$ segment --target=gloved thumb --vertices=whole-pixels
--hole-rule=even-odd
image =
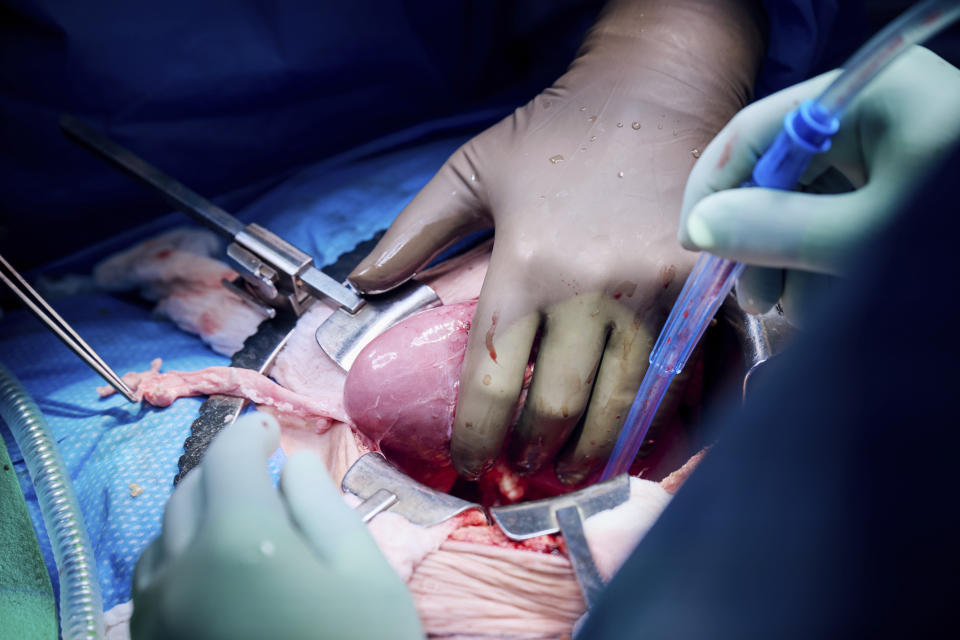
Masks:
[[[681,242],[726,258],[759,266],[791,268],[824,273],[838,273],[853,245],[859,242],[871,227],[870,185],[857,191],[835,195],[812,194],[757,188],[743,188],[718,192],[701,199],[689,213],[680,231]]]
[[[241,417],[232,425],[225,428],[211,444],[201,464],[202,473],[201,478],[203,492],[207,500],[205,507],[207,517],[213,520],[237,510],[244,511],[256,510],[268,517],[280,517],[284,512],[283,506],[273,487],[267,468],[267,461],[279,444],[280,429],[276,419],[266,413],[252,412]]]
[[[347,278],[361,293],[379,293],[396,287],[412,277],[448,246],[461,237],[492,224],[487,215],[482,183],[478,181],[471,141],[454,153],[431,180],[402,211],[373,250]]]
[[[372,576],[394,575],[392,571],[360,517],[346,503],[318,458],[310,452],[303,451],[296,453],[287,461],[279,484],[291,519],[320,561],[332,568],[350,571],[366,571]]]

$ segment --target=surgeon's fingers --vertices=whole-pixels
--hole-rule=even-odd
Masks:
[[[522,473],[534,473],[554,457],[573,430],[587,406],[597,369],[607,336],[607,326],[601,313],[599,295],[576,297],[553,306],[546,313],[532,382],[519,420],[511,435],[507,448],[508,461]]]
[[[158,538],[149,543],[140,556],[135,567],[131,585],[132,589],[132,595],[135,599],[139,592],[144,592],[160,578],[166,565],[166,556],[162,548],[162,541]]]
[[[736,297],[741,308],[751,314],[758,315],[766,313],[778,302],[783,292],[784,274],[783,270],[778,268],[756,267],[747,267],[741,275],[736,284]]]
[[[754,166],[762,153],[767,149],[781,129],[784,115],[806,99],[815,97],[834,79],[838,72],[832,71],[774,94],[747,107],[738,113],[707,146],[691,171],[684,190],[682,209],[682,219],[678,234],[681,244],[688,249],[696,249],[696,242],[690,237],[686,222],[690,211],[704,198],[718,191],[737,187],[750,177]]]
[[[202,466],[191,471],[177,487],[168,501],[163,515],[162,540],[162,555],[167,558],[175,557],[184,551],[192,540],[199,528],[201,519],[206,512],[202,478],[203,471]]]
[[[268,414],[255,412],[243,416],[222,431],[212,443],[201,464],[203,471],[201,479],[207,501],[207,516],[214,519],[223,514],[254,510],[266,517],[284,517],[284,508],[273,486],[267,470],[267,461],[279,444],[279,426],[274,418]]]
[[[274,419],[264,414],[248,414],[224,430],[211,445],[201,465],[188,474],[173,493],[164,510],[162,533],[145,551],[138,562],[134,583],[136,589],[145,590],[163,567],[172,562],[189,547],[206,517],[216,517],[222,508],[235,507],[249,499],[252,504],[271,504],[283,512],[266,472],[266,460],[279,443],[279,429]]]
[[[824,273],[837,273],[849,258],[851,247],[864,238],[873,227],[872,223],[876,215],[873,207],[865,206],[872,198],[872,184],[857,191],[838,195],[821,195],[756,188],[730,190],[716,193],[701,200],[691,211],[687,221],[687,229],[694,246],[725,258],[762,266],[791,268]]]
[[[290,517],[318,558],[329,565],[351,565],[355,568],[362,568],[372,562],[380,566],[384,561],[373,540],[359,517],[345,502],[319,459],[313,453],[303,451],[295,454],[286,462],[280,482],[280,489],[285,499]]]
[[[493,226],[485,214],[486,206],[481,184],[476,180],[475,154],[472,140],[454,153],[431,180],[402,211],[373,250],[354,270],[348,277],[355,287],[363,293],[376,293],[386,291],[408,280],[455,240],[473,231]]]
[[[196,534],[204,517],[206,500],[203,495],[202,474],[202,466],[191,471],[175,489],[164,510],[162,532],[144,551],[137,562],[133,583],[134,590],[145,591],[164,568],[174,562],[186,550]]]
[[[557,461],[556,468],[558,477],[567,484],[578,484],[591,472],[606,463],[612,450],[648,365],[649,354],[653,345],[653,333],[631,314],[624,314],[616,324],[606,344],[582,431],[575,445],[567,449]]]
[[[474,316],[462,369],[451,443],[451,456],[455,468],[464,477],[475,479],[491,467],[501,448],[521,391],[525,371],[540,318],[537,310],[521,311],[518,317],[505,316],[503,302],[509,302],[511,282],[503,276],[498,277],[492,267],[486,278],[481,297]]]

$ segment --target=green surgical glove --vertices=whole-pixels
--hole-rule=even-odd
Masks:
[[[285,465],[279,493],[272,487],[265,463],[279,443],[279,428],[273,417],[257,413],[244,416],[217,436],[201,464],[177,488],[166,507],[162,533],[145,551],[138,562],[133,585],[134,612],[130,629],[134,638],[262,639],[333,638],[423,638],[423,633],[408,590],[386,561],[356,514],[349,509],[331,482],[319,460],[309,453],[294,454]]]
[[[495,227],[495,244],[473,322],[462,370],[451,447],[452,462],[461,474],[472,479],[489,469],[504,445],[535,339],[540,335],[535,368],[526,403],[505,449],[509,460],[519,471],[531,473],[557,458],[556,470],[563,481],[577,484],[606,461],[644,373],[652,343],[696,256],[675,242],[683,185],[700,149],[748,99],[763,49],[761,19],[739,0],[613,1],[609,3],[566,74],[533,100],[459,149],[398,217],[375,249],[349,277],[361,292],[384,292],[409,278],[458,237],[481,228]]]
[[[819,95],[839,73],[833,71],[777,93],[744,109],[711,142],[692,171],[685,190],[679,239],[686,248],[707,250],[722,257],[760,266],[746,270],[738,285],[738,299],[748,312],[763,313],[779,301],[792,320],[801,319],[805,300],[829,279],[825,274],[838,274],[854,247],[867,243],[894,215],[906,198],[960,137],[960,71],[923,47],[914,47],[888,66],[852,103],[842,119],[829,151],[814,158],[801,181],[807,193],[754,188],[732,189],[749,177],[759,154],[767,148],[781,128],[784,115],[802,101]],[[849,181],[847,193],[835,187],[841,173]]]

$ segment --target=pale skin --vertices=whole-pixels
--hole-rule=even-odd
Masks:
[[[561,480],[577,484],[606,461],[645,370],[650,348],[696,256],[676,242],[684,183],[699,154],[716,132],[748,101],[764,48],[762,12],[740,0],[655,2],[621,0],[608,4],[566,74],[526,105],[460,148],[401,214],[375,249],[349,278],[363,292],[383,291],[409,278],[446,245],[471,230],[493,227],[496,233],[492,257],[476,311],[462,371],[451,453],[458,472],[471,479],[488,470],[504,447],[510,462],[521,472],[533,472],[554,459]],[[530,353],[539,332],[535,372],[525,407],[508,439],[508,430]]]

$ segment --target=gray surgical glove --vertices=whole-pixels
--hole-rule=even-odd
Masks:
[[[781,128],[784,115],[802,101],[819,95],[838,74],[833,71],[772,95],[744,109],[711,142],[692,171],[685,190],[679,239],[686,248],[707,250],[720,256],[760,266],[747,269],[738,283],[738,299],[748,312],[762,313],[781,300],[784,311],[795,320],[801,318],[805,300],[824,283],[827,274],[837,274],[854,247],[869,241],[889,220],[922,179],[960,138],[960,71],[923,47],[913,47],[882,72],[850,105],[828,152],[814,158],[800,183],[814,193],[787,192],[760,188],[731,189],[748,178],[759,153],[767,148]],[[856,190],[830,194],[839,171]]]
[[[699,150],[748,99],[763,49],[760,19],[738,0],[612,1],[597,22],[567,73],[533,100],[459,149],[400,215],[374,250],[349,277],[361,292],[381,292],[402,283],[459,236],[481,228],[495,227],[495,244],[473,322],[461,375],[451,446],[453,464],[463,476],[475,478],[490,468],[504,444],[534,342],[540,331],[539,350],[527,401],[506,450],[511,463],[522,472],[533,473],[560,454],[556,468],[562,480],[575,484],[606,461],[644,373],[652,343],[696,256],[682,250],[675,240],[683,186]]]
[[[311,454],[294,454],[285,465],[279,493],[272,487],[265,463],[279,443],[279,428],[272,416],[256,413],[245,416],[219,434],[200,465],[177,488],[166,507],[162,533],[145,551],[138,562],[133,585],[134,612],[130,628],[134,638],[182,639],[345,638],[423,638],[423,634],[408,590],[386,561],[356,514],[349,509],[325,472],[321,462]]]

